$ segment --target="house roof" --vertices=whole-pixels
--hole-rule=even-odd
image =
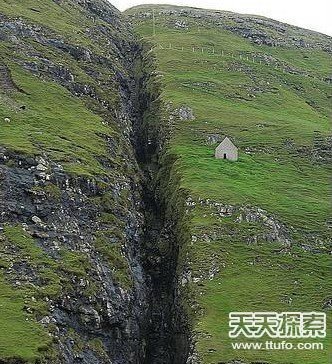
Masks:
[[[238,149],[231,140],[227,137],[225,137],[222,142],[218,145],[216,149],[230,148],[238,150],[236,149]]]

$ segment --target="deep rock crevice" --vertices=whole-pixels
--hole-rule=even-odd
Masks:
[[[148,45],[137,46],[134,61],[134,76],[132,85],[133,119],[133,144],[138,164],[142,174],[142,205],[145,223],[143,228],[142,245],[143,268],[147,277],[149,289],[148,295],[149,303],[148,316],[149,320],[145,337],[146,344],[145,357],[142,364],[167,364],[186,363],[189,353],[189,328],[187,315],[183,307],[181,294],[179,285],[181,270],[179,262],[182,248],[180,235],[176,226],[178,222],[168,212],[168,201],[163,198],[167,193],[160,182],[160,174],[163,168],[170,168],[175,161],[170,158],[165,158],[165,144],[167,137],[163,104],[160,98],[160,87],[155,78],[154,60],[148,49]],[[169,167],[164,165],[170,163]],[[177,196],[181,201],[181,196]]]

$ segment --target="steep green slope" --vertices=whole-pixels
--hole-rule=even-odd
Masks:
[[[86,2],[88,11],[77,1],[61,1],[60,5],[52,1],[47,2],[43,1],[17,2],[1,0],[1,9],[3,25],[1,43],[1,64],[4,74],[2,88],[8,91],[0,93],[2,102],[1,115],[1,139],[3,144],[26,153],[35,152],[41,149],[51,153],[55,160],[63,162],[68,170],[101,173],[103,168],[92,156],[107,158],[107,149],[104,138],[98,137],[96,133],[107,135],[115,134],[118,128],[115,124],[115,111],[120,105],[118,72],[126,73],[122,60],[119,48],[129,42],[132,36],[125,29],[125,25],[118,20],[119,13],[103,10],[103,2]],[[97,102],[104,102],[104,107],[112,113],[113,120],[109,117],[108,123],[112,124],[113,131],[102,123],[102,119],[86,110],[86,106],[102,114]],[[103,15],[89,13],[89,4]],[[7,77],[12,77],[12,87],[6,88]],[[82,97],[86,104],[84,105],[69,93]],[[39,80],[32,74],[44,76],[44,80]],[[7,117],[12,120],[10,125],[3,120]],[[20,16],[25,20],[22,24],[17,20]],[[54,81],[60,83],[62,87],[55,85]],[[22,68],[29,71],[25,73]],[[65,87],[71,91],[66,92]]]
[[[163,84],[163,99],[169,113],[168,123],[172,135],[167,146],[176,159],[176,169],[181,179],[181,187],[188,192],[187,215],[192,238],[187,258],[189,274],[184,277],[195,293],[192,305],[195,312],[193,321],[197,354],[204,363],[219,363],[237,359],[244,362],[328,364],[328,337],[324,341],[324,350],[285,351],[233,350],[228,337],[228,314],[232,311],[329,311],[331,304],[330,288],[331,282],[329,252],[331,245],[331,221],[329,213],[331,160],[330,114],[331,110],[331,39],[323,35],[259,17],[168,6],[154,6],[154,14],[151,6],[140,6],[126,11],[137,30],[145,40],[152,43],[158,64],[159,76]],[[239,147],[240,157],[236,163],[214,159],[214,149],[226,134]]]

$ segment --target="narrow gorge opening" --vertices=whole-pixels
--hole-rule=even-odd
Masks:
[[[167,213],[167,202],[161,198],[162,193],[158,174],[161,168],[165,168],[161,161],[165,136],[162,121],[162,103],[160,99],[160,89],[154,78],[154,59],[144,46],[138,45],[135,53],[134,76],[132,94],[135,113],[133,126],[134,132],[133,143],[137,159],[142,175],[142,203],[145,222],[142,244],[143,267],[148,281],[149,291],[149,303],[148,322],[145,335],[145,357],[141,364],[181,364],[186,363],[189,353],[189,334],[187,318],[182,306],[179,287],[178,267],[181,245],[175,229],[176,222]]]

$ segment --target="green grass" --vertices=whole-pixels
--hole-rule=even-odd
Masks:
[[[42,351],[45,351],[49,347],[51,340],[50,338],[40,325],[35,322],[33,318],[32,318],[23,311],[24,305],[25,307],[24,299],[20,291],[12,288],[4,279],[2,273],[0,273],[0,332],[0,356],[2,360],[16,358],[20,358],[30,363],[34,363],[37,358],[40,358]]]
[[[1,13],[11,18],[21,17],[26,22],[41,26],[48,31],[66,38],[68,43],[76,44],[81,46],[88,47],[98,53],[106,55],[108,52],[112,52],[112,48],[105,49],[100,43],[93,40],[86,32],[87,28],[93,29],[94,27],[101,26],[109,28],[113,33],[116,25],[119,37],[124,28],[121,24],[109,24],[97,17],[93,20],[90,15],[78,5],[71,1],[64,0],[60,5],[53,1],[35,0],[1,0]]]
[[[186,147],[178,147],[174,149],[183,157],[183,186],[189,190],[195,185],[194,193],[198,196],[211,198],[217,201],[221,200],[232,205],[249,204],[261,207],[276,214],[285,222],[311,232],[321,232],[330,209],[328,200],[320,198],[317,189],[318,185],[323,197],[329,194],[328,171],[318,166],[314,166],[306,160],[297,158],[297,163],[293,162],[290,157],[287,162],[278,160],[284,158],[276,153],[273,159],[265,154],[253,156],[247,155],[242,155],[237,163],[227,162],[221,162],[211,157],[211,150],[203,146],[198,146],[194,153]],[[317,220],[317,215],[322,217],[321,221]],[[291,185],[288,181],[294,181]]]
[[[330,261],[326,255],[315,255],[298,251],[296,258],[284,255],[273,253],[274,246],[268,247],[260,245],[249,248],[244,244],[239,243],[230,245],[226,241],[216,243],[218,249],[222,250],[222,257],[227,251],[226,266],[215,279],[204,283],[202,290],[203,294],[200,302],[204,309],[204,315],[198,320],[197,329],[202,333],[207,333],[212,336],[201,335],[198,347],[206,363],[216,363],[233,359],[234,357],[252,361],[263,360],[273,363],[297,363],[301,361],[312,364],[328,363],[328,357],[330,338],[310,340],[306,339],[301,341],[323,342],[325,350],[297,351],[238,351],[234,352],[231,346],[231,342],[238,341],[245,341],[245,339],[232,340],[228,338],[228,313],[234,311],[244,312],[259,311],[266,311],[270,308],[277,312],[298,311],[321,311],[323,302],[329,297],[329,288],[332,282],[329,273]],[[292,298],[291,304],[287,302],[288,297]],[[330,318],[328,326],[332,323]],[[288,339],[287,341],[296,342]]]
[[[25,93],[13,93],[12,100],[18,105],[25,105],[26,109],[18,111],[11,109],[9,103],[0,101],[0,122],[1,126],[0,135],[2,145],[22,153],[31,154],[39,154],[41,150],[46,153],[54,160],[60,162],[67,171],[82,174],[92,174],[96,175],[106,173],[98,161],[98,157],[107,157],[106,141],[99,135],[110,135],[111,129],[102,124],[102,119],[88,110],[80,100],[74,97],[62,87],[52,82],[43,81],[32,75],[23,71],[17,66],[13,64],[11,68],[13,78],[15,82]],[[7,117],[11,119],[10,124],[3,121]]]
[[[47,331],[52,329],[52,323],[46,329],[36,322],[49,314],[49,299],[55,299],[66,292],[69,296],[74,290],[74,285],[77,279],[86,279],[90,277],[87,286],[81,289],[80,294],[86,297],[94,296],[98,288],[92,274],[92,267],[87,255],[82,252],[66,250],[62,249],[57,260],[50,257],[37,244],[20,226],[5,225],[4,232],[0,234],[0,250],[1,254],[0,267],[0,287],[1,291],[0,298],[0,356],[2,360],[17,358],[33,363],[45,357],[49,360],[53,360],[52,340]],[[14,270],[8,270],[14,263],[16,267],[22,267],[23,272],[18,275]],[[120,258],[112,256],[117,266]],[[21,283],[13,289],[12,284],[17,281]]]
[[[227,334],[227,318],[229,311],[321,310],[323,303],[329,296],[330,279],[327,255],[323,254],[324,248],[315,239],[327,240],[331,233],[326,228],[328,212],[327,196],[331,195],[328,182],[330,167],[325,163],[318,163],[300,149],[312,147],[314,136],[326,137],[330,132],[329,117],[331,111],[328,85],[322,81],[330,72],[331,58],[322,50],[258,46],[226,30],[218,29],[211,23],[204,20],[190,20],[189,30],[175,30],[168,18],[157,16],[157,37],[151,39],[152,19],[138,20],[137,29],[146,39],[166,48],[155,50],[164,85],[162,99],[176,107],[185,104],[193,108],[196,119],[191,122],[176,121],[168,152],[177,159],[175,168],[181,180],[179,188],[187,191],[196,200],[202,198],[233,205],[251,205],[263,208],[292,230],[293,246],[284,253],[278,252],[282,245],[263,241],[248,246],[247,239],[266,230],[261,223],[237,223],[231,218],[216,219],[208,209],[197,207],[190,216],[191,233],[199,238],[189,251],[188,263],[195,277],[204,277],[192,288],[201,309],[195,319],[195,330],[205,334],[199,336],[197,346],[204,363],[215,363],[240,357],[248,361],[267,360],[272,364],[293,363],[328,364],[326,352],[248,353],[231,351]],[[125,144],[118,140],[116,121],[87,98],[78,99],[46,76],[39,78],[23,70],[22,61],[39,62],[37,57],[27,55],[8,43],[0,41],[1,60],[10,68],[14,81],[24,92],[0,93],[0,144],[11,150],[35,156],[42,152],[61,164],[67,172],[92,177],[109,174],[99,160],[107,160],[119,170],[125,168],[122,157],[125,153]],[[45,297],[57,297],[61,290],[72,292],[68,276],[87,277],[92,271],[86,255],[64,250],[58,262],[49,258],[19,226],[6,226],[1,241],[0,312],[0,358],[5,360],[16,356],[34,363],[51,344],[46,331],[34,321],[49,312]],[[86,30],[95,31],[97,26],[107,27],[120,43],[125,34],[125,24],[109,24],[97,19],[95,23],[75,4],[65,1],[59,5],[52,1],[2,0],[0,13],[42,26],[49,35],[86,48],[95,54],[110,59],[116,70],[82,61],[76,61],[67,53],[26,39],[26,45],[52,62],[70,69],[77,83],[92,85],[101,99],[108,100],[114,109],[118,105],[119,97],[114,74],[115,70],[125,74],[114,47],[105,47],[108,38],[91,36]],[[130,271],[122,250],[121,233],[115,226],[121,226],[113,214],[114,199],[104,195],[99,201],[104,210],[100,220],[109,236],[97,239],[95,247],[109,264],[116,281],[125,288],[131,288]],[[206,146],[206,136],[212,133],[231,136],[240,149],[240,159],[236,164],[213,159],[214,146]],[[12,261],[30,264],[43,284],[36,286],[25,284],[19,288],[10,287],[10,276],[4,273]],[[278,63],[295,68],[300,74],[291,74],[267,64],[240,59],[240,55],[261,56],[265,54],[275,57]],[[117,139],[119,146],[112,160],[103,135]],[[298,247],[302,244],[321,247],[318,254],[309,253]],[[89,296],[94,294],[96,287],[93,281],[83,294]],[[59,191],[51,187],[44,192],[60,199]],[[216,232],[217,238],[209,243],[202,235]],[[219,271],[212,280],[206,279],[212,267]],[[87,70],[92,68],[99,73],[98,79],[89,76]],[[127,194],[124,190],[120,198],[126,212]],[[17,249],[11,256],[6,249],[8,242]],[[192,52],[192,47],[204,48],[205,52]],[[286,141],[292,141],[293,148],[285,148]],[[34,314],[23,312],[27,304]],[[284,301],[286,297],[292,297],[292,305]],[[234,25],[234,20],[226,19],[227,24]],[[111,126],[103,125],[105,117]],[[94,343],[102,354],[100,343]],[[166,49],[171,40],[172,49]],[[11,123],[3,122],[9,116]],[[252,154],[244,153],[247,147]],[[176,205],[176,213],[182,210]]]
[[[8,263],[12,258],[17,263],[21,262],[26,264],[36,271],[39,283],[35,285],[28,282],[22,286],[22,290],[26,291],[27,297],[33,296],[43,301],[44,297],[56,298],[60,293],[62,288],[60,278],[57,273],[58,264],[45,253],[36,243],[33,238],[29,235],[19,226],[15,226],[6,225],[4,231],[4,239],[1,247],[4,252],[6,251],[4,243],[7,241],[13,246],[18,249],[15,253],[7,253],[6,258]],[[45,302],[36,302],[36,305],[32,302],[37,315],[40,316],[46,313],[45,308]],[[41,307],[37,305],[41,303]]]
[[[152,23],[150,18],[132,18],[138,31],[144,39],[155,44],[155,52],[163,83],[163,100],[175,108],[185,104],[191,107],[196,117],[195,121],[181,121],[176,118],[168,151],[177,158],[176,170],[180,178],[180,185],[194,200],[207,199],[227,205],[260,207],[290,229],[293,244],[287,251],[281,251],[282,244],[259,239],[256,244],[247,244],[248,239],[265,231],[266,227],[261,223],[236,223],[234,217],[220,218],[210,214],[214,211],[198,204],[190,213],[189,228],[196,239],[190,246],[187,261],[194,277],[201,277],[199,283],[193,283],[192,289],[199,306],[195,319],[194,329],[198,334],[197,348],[203,363],[216,364],[239,358],[247,362],[263,361],[273,364],[328,364],[328,339],[324,340],[325,351],[281,351],[261,352],[232,350],[228,336],[228,314],[232,311],[322,311],[323,303],[330,297],[329,288],[331,284],[329,258],[325,253],[331,234],[326,225],[329,215],[331,191],[329,184],[330,165],[312,158],[310,150],[316,137],[327,137],[330,132],[330,88],[323,80],[329,73],[331,57],[321,49],[258,46],[231,32],[217,28],[206,19],[194,19],[176,15],[166,16],[160,14],[156,5],[156,36],[152,38]],[[230,136],[240,149],[239,160],[235,163],[214,159],[214,147],[206,144],[207,135],[216,133]],[[252,56],[274,56],[279,66],[270,65],[250,60]],[[190,29],[176,30],[173,25],[177,19],[186,21]],[[320,253],[313,254],[300,248],[301,244],[319,247]],[[280,65],[286,65],[297,70],[299,74],[285,73]],[[129,14],[150,9],[145,6],[129,10]],[[212,270],[216,272],[214,278],[207,279]],[[293,147],[285,147],[290,141]],[[230,25],[233,20],[225,19]],[[316,238],[324,243],[315,242]],[[291,304],[286,300],[292,298]]]
[[[82,39],[82,37],[77,30],[77,22],[78,8],[71,12],[69,11],[71,6],[65,2],[65,10],[60,6],[54,2],[47,2],[40,0],[20,0],[16,1],[2,0],[1,12],[11,17],[21,16],[35,23],[46,26],[56,32],[62,31],[65,34],[70,34],[78,40]],[[91,25],[92,21],[89,22],[83,17],[85,25]],[[49,21],[52,16],[52,22]]]
[[[35,243],[20,227],[7,225],[4,230],[4,234],[0,234],[0,246],[2,258],[1,262],[0,279],[0,328],[0,359],[4,359],[20,358],[29,362],[33,363],[39,358],[49,349],[52,342],[45,329],[34,320],[36,316],[40,318],[48,312],[47,304],[44,297],[56,297],[59,293],[61,289],[59,278],[55,271],[57,266]],[[9,268],[13,263],[22,265],[24,267],[26,265],[36,273],[36,278],[39,283],[35,284],[24,280],[19,287],[13,288],[9,283],[8,279],[15,280],[10,273],[4,274],[4,268]],[[15,253],[11,252],[11,249],[15,249]],[[25,310],[29,306],[29,313]],[[13,248],[9,249],[8,244]]]
[[[110,34],[115,35],[120,42],[124,37],[130,37],[127,28],[114,17],[114,23],[107,23],[98,17],[92,19],[90,13],[71,1],[64,1],[60,4],[50,1],[14,1],[1,0],[1,13],[13,20],[19,17],[29,26],[41,27],[40,33],[47,38],[60,40],[68,45],[68,49],[83,49],[94,57],[101,57],[101,63],[84,59],[77,60],[70,52],[47,43],[39,42],[32,37],[24,37],[24,42],[30,51],[23,47],[17,51],[13,44],[4,40],[0,41],[0,61],[9,67],[14,81],[25,93],[13,92],[6,94],[0,91],[0,136],[2,144],[12,150],[33,155],[38,154],[42,151],[52,159],[61,163],[66,171],[78,175],[95,176],[107,174],[99,160],[117,163],[116,158],[111,161],[104,137],[115,137],[119,126],[112,113],[103,109],[97,101],[87,96],[79,99],[51,79],[48,72],[41,72],[42,77],[34,76],[22,69],[22,63],[31,62],[45,70],[43,60],[47,59],[52,64],[70,71],[74,77],[74,82],[81,86],[87,85],[94,90],[98,99],[107,101],[114,111],[119,105],[120,96],[118,90],[119,86],[115,76],[116,72],[127,73],[118,57],[118,51],[115,46],[103,47]],[[10,124],[3,122],[8,116],[11,120]],[[101,34],[98,27],[102,27],[106,31]],[[105,61],[106,59],[112,65],[111,69]],[[23,105],[27,106],[25,110],[19,109]],[[93,70],[94,76],[90,76]]]
[[[193,108],[196,117],[196,121],[177,123],[175,136],[172,142],[172,148],[183,160],[184,187],[188,188],[193,194],[211,198],[222,198],[223,202],[257,204],[275,213],[282,219],[303,229],[303,220],[309,230],[324,230],[328,207],[327,200],[321,197],[329,193],[328,184],[328,166],[314,164],[307,155],[303,155],[295,149],[304,146],[311,146],[315,133],[325,136],[329,133],[329,120],[325,112],[320,112],[306,104],[304,95],[299,95],[286,85],[281,84],[284,78],[293,77],[274,73],[269,69],[267,75],[270,79],[269,89],[273,86],[278,91],[274,93],[266,92],[259,94],[252,100],[239,100],[233,97],[235,93],[241,94],[240,87],[254,86],[246,74],[241,76],[240,72],[228,72],[224,60],[213,59],[214,68],[209,63],[203,64],[194,61],[205,59],[210,60],[210,57],[186,52],[158,50],[157,54],[160,68],[164,75],[164,98],[171,101],[176,105],[186,104]],[[213,158],[214,146],[204,146],[207,134],[215,132],[231,136],[240,150],[240,161],[234,166],[228,163],[217,161]],[[193,87],[188,85],[211,81],[216,86],[209,93],[202,87]],[[252,73],[263,82],[267,70],[260,70],[259,65],[255,65]],[[286,140],[291,140],[295,145],[294,150],[288,151],[285,147]],[[245,148],[257,151],[250,157],[244,153]],[[324,100],[320,103],[324,106],[326,97],[322,93],[314,95]],[[195,64],[194,69],[187,70],[189,64]],[[198,35],[195,39],[197,43],[202,40]],[[169,66],[172,60],[176,66]],[[296,83],[296,77],[291,81]],[[290,181],[296,181],[293,185]]]

